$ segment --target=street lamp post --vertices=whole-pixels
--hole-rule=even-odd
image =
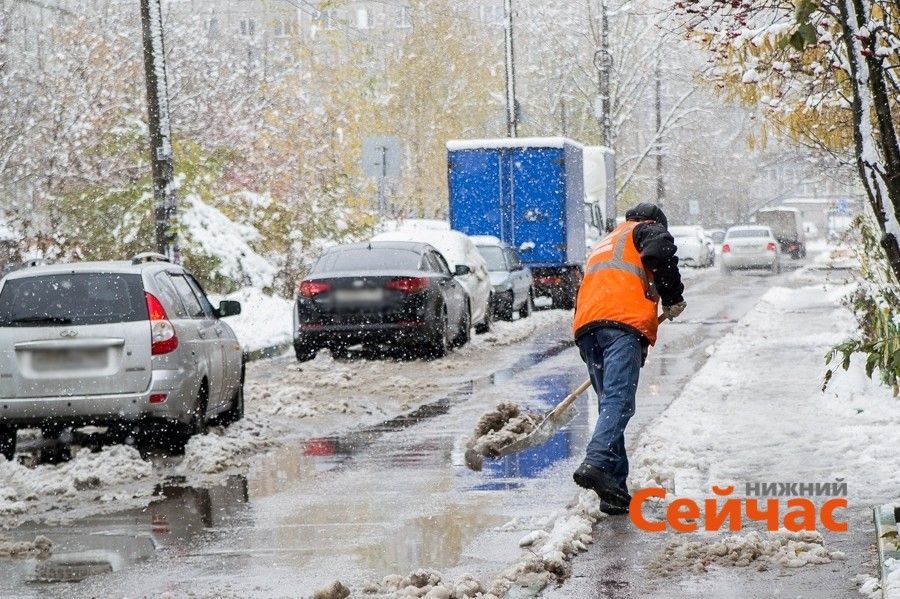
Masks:
[[[611,67],[611,61],[609,45],[609,18],[606,0],[600,0],[600,47],[594,54],[593,61],[598,74],[598,90],[597,103],[595,107],[595,115],[600,122],[601,130],[601,144],[613,153],[611,159],[607,160],[606,177],[606,192],[605,213],[606,217],[605,227],[607,231],[612,231],[616,225],[616,178],[614,153],[615,141],[613,137],[611,114],[611,87],[610,83]]]
[[[177,262],[180,258],[174,225],[177,204],[168,98],[162,16],[160,0],[140,0],[143,38],[143,50],[148,112],[148,121],[154,204],[155,238],[158,252]]]
[[[515,68],[513,34],[513,19],[512,0],[504,0],[505,38],[506,106],[507,136],[513,138],[517,137],[517,128],[518,114],[516,102],[515,77]]]

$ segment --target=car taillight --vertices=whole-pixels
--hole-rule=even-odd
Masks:
[[[771,242],[767,244],[767,251],[775,251],[776,249],[776,244],[772,242]]]
[[[302,281],[298,286],[298,292],[301,297],[312,298],[323,293],[327,292],[331,289],[331,285],[327,283],[318,281]]]
[[[168,319],[166,311],[158,299],[148,292],[145,292],[149,318],[151,325],[151,355],[161,355],[169,353],[175,350],[178,346],[178,340],[174,326]]]
[[[722,247],[722,253],[729,253],[731,250],[729,244],[723,244]]]
[[[556,285],[561,284],[562,278],[558,276],[539,276],[535,278],[535,282],[544,285]]]
[[[384,288],[403,292],[401,293],[410,294],[419,293],[427,288],[429,284],[429,278],[408,277],[394,278],[386,284]]]

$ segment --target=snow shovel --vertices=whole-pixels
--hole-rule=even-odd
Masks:
[[[536,426],[534,430],[527,435],[501,448],[500,447],[498,458],[507,455],[544,444],[558,431],[572,420],[577,413],[573,406],[576,399],[592,385],[589,378],[580,385],[551,410],[545,416],[541,423]],[[659,317],[659,324],[663,323],[668,317],[664,314]]]

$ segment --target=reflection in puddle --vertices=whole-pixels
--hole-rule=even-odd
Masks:
[[[31,583],[42,589],[50,583],[63,587],[95,577],[121,571],[131,565],[152,558],[160,551],[186,553],[199,537],[214,528],[231,524],[242,512],[248,499],[247,480],[241,476],[231,476],[223,484],[206,489],[183,486],[174,481],[158,486],[153,493],[157,497],[147,507],[85,518],[76,523],[77,527],[30,525],[23,526],[11,532],[17,539],[26,539],[45,534],[53,543],[53,554],[45,559],[0,562],[0,596],[21,596],[22,584]]]

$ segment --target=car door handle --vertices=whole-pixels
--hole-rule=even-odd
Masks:
[[[202,339],[206,337],[205,331],[201,330],[198,330],[198,336]]]

